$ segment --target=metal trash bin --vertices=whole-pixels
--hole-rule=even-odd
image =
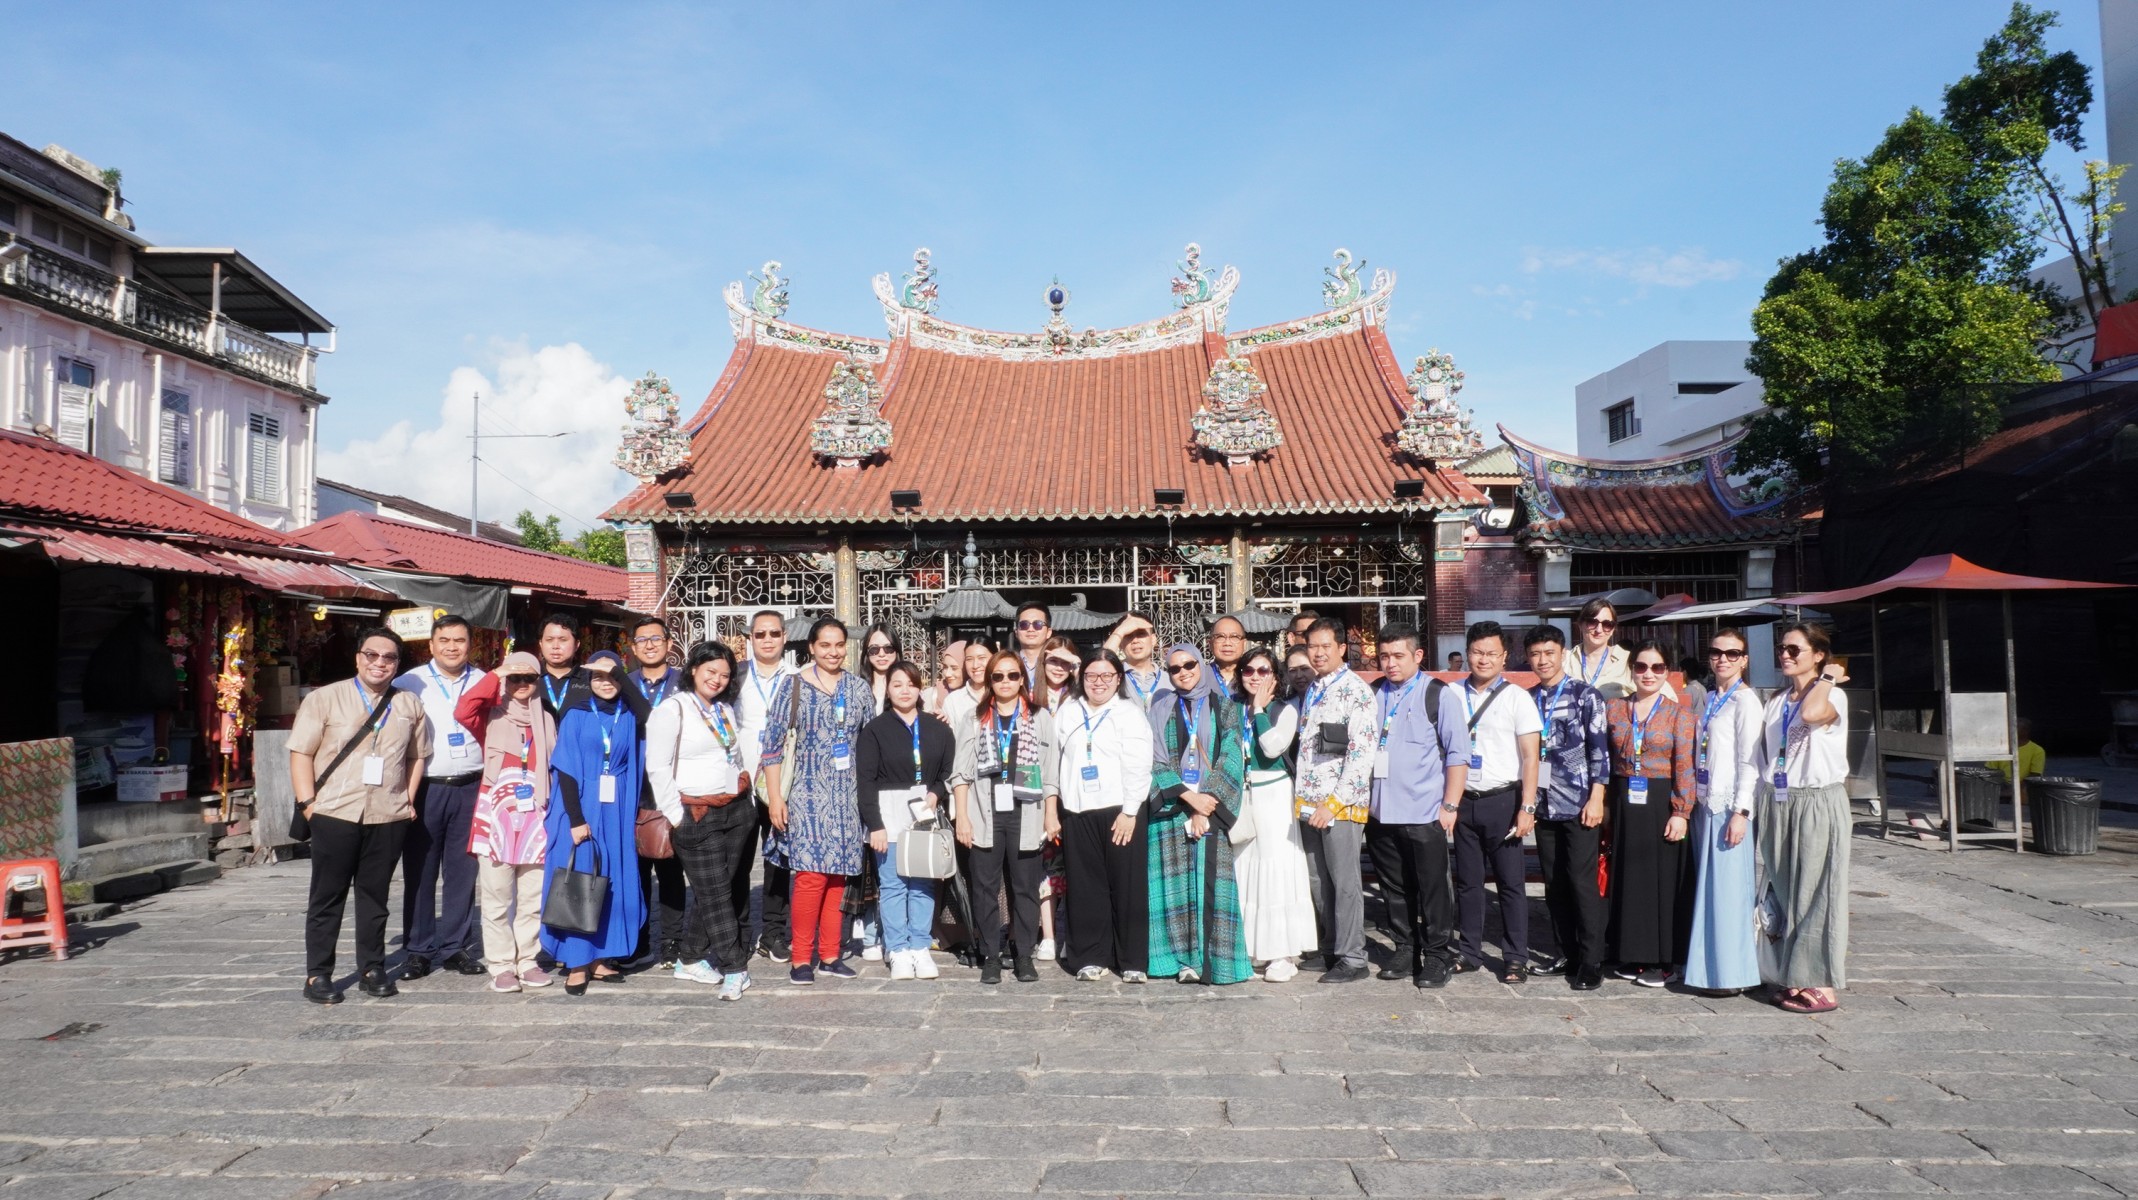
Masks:
[[[1995,829],[2003,776],[1987,767],[1968,765],[1955,767],[1956,818],[1964,831]]]
[[[2097,853],[2102,785],[2101,780],[2075,777],[2040,776],[2026,780],[2027,807],[2032,817],[2033,847],[2040,852],[2055,855],[2088,855]]]

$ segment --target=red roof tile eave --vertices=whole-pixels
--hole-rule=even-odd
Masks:
[[[612,508],[605,519],[656,524],[699,525],[727,524],[902,525],[912,522],[1008,521],[1035,522],[1070,520],[1149,521],[1208,519],[1257,519],[1269,517],[1360,516],[1398,517],[1407,513],[1456,511],[1484,507],[1490,502],[1481,495],[1474,500],[1455,497],[1434,498],[1410,507],[1384,503],[1239,508],[1187,508],[1171,511],[1152,509],[1106,511],[1042,511],[1038,512],[980,511],[920,514],[910,519],[902,515],[798,512],[679,512],[674,509],[637,513]]]

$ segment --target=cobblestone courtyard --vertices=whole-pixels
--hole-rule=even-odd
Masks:
[[[1244,985],[1228,989],[1081,984],[1052,972],[1040,985],[987,988],[954,967],[939,982],[890,984],[881,972],[801,990],[767,978],[739,1005],[714,1003],[710,989],[651,976],[585,996],[486,994],[482,980],[433,975],[391,999],[317,1008],[298,998],[303,863],[249,870],[136,906],[90,929],[90,946],[73,961],[15,960],[0,976],[0,1200],[341,1197],[470,1200],[778,1194],[954,1195],[1175,1193],[1285,1195],[2138,1194],[2138,840],[2116,835],[2097,858],[2060,860],[1977,849],[1956,858],[1863,838],[1856,846],[1852,986],[1839,1013],[1805,1019],[1754,1002],[1645,991],[1615,980],[1585,996],[1542,978],[1515,989],[1471,975],[1434,994],[1397,983]]]

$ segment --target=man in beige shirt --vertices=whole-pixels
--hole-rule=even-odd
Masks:
[[[315,689],[301,704],[289,740],[294,798],[311,825],[311,878],[306,924],[307,978],[303,990],[307,999],[320,1004],[338,1003],[342,997],[334,987],[335,953],[351,883],[357,894],[355,944],[361,991],[382,999],[398,992],[384,968],[387,897],[433,742],[419,698],[391,686],[403,657],[401,639],[382,627],[359,634],[354,678]]]

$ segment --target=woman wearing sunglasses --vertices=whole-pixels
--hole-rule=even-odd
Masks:
[[[985,672],[991,698],[962,729],[954,778],[956,841],[970,848],[971,898],[982,956],[982,983],[999,984],[1002,972],[1003,928],[993,915],[1001,911],[1005,883],[1012,920],[1014,972],[1019,982],[1037,982],[1038,902],[1045,820],[1043,797],[1055,791],[1056,737],[1053,716],[1030,700],[1024,666],[1016,652],[1002,651],[992,656]]]
[[[1150,970],[1153,975],[1171,976],[1181,983],[1232,984],[1254,977],[1241,929],[1234,859],[1229,833],[1246,799],[1238,707],[1225,693],[1214,670],[1192,644],[1169,647],[1164,659],[1173,694],[1154,704],[1149,714],[1155,740],[1148,846]]]
[[[1687,694],[1699,715],[1695,769],[1698,804],[1691,825],[1692,868],[1696,880],[1683,982],[1714,995],[1735,995],[1759,982],[1757,958],[1752,938],[1755,862],[1750,832],[1764,723],[1762,705],[1745,679],[1748,642],[1741,630],[1725,627],[1712,637],[1707,659],[1714,683],[1702,698]]]
[[[1039,685],[1035,692],[1035,701],[1057,716],[1057,730],[1060,726],[1058,714],[1064,703],[1071,701],[1082,692],[1079,677],[1082,667],[1078,647],[1067,637],[1055,634],[1043,644]],[[1067,894],[1066,870],[1057,826],[1051,825],[1042,850],[1042,875],[1039,913],[1041,936],[1036,956],[1042,961],[1057,960],[1064,940],[1057,940],[1055,917],[1060,899]]]
[[[1615,608],[1606,600],[1597,597],[1584,604],[1574,622],[1579,643],[1574,652],[1570,672],[1597,691],[1607,700],[1627,696],[1634,691],[1634,683],[1629,667],[1629,656],[1625,648],[1611,644],[1618,625]]]
[[[885,691],[890,667],[902,658],[902,649],[895,633],[886,624],[878,623],[866,627],[862,639],[862,676],[869,683],[875,704],[874,712],[885,711]]]
[[[1661,643],[1644,640],[1631,654],[1633,694],[1607,703],[1613,775],[1607,795],[1611,869],[1608,893],[1607,956],[1617,961],[1616,975],[1646,987],[1664,987],[1685,943],[1686,838],[1696,799],[1697,728],[1693,712],[1666,695],[1670,658]]]
[[[1818,625],[1794,624],[1783,629],[1777,655],[1788,686],[1765,705],[1762,759],[1768,802],[1758,817],[1757,846],[1772,904],[1779,909],[1778,973],[1765,979],[1778,1005],[1793,1012],[1820,1013],[1838,1008],[1837,990],[1844,987],[1848,933],[1848,874],[1852,818],[1846,791],[1848,715],[1841,688],[1848,674],[1832,657],[1830,634]]]
[[[1055,789],[1048,797],[1048,831],[1059,840],[1069,882],[1065,897],[1070,918],[1064,963],[1080,981],[1098,981],[1110,970],[1129,983],[1147,979],[1147,857],[1142,817],[1150,787],[1152,764],[1151,730],[1141,707],[1121,694],[1126,671],[1122,659],[1110,650],[1099,650],[1082,666],[1082,696],[1065,701],[1055,714],[1060,746]]]
[[[1237,850],[1235,858],[1244,941],[1252,964],[1258,965],[1266,982],[1280,983],[1297,976],[1296,956],[1313,952],[1318,945],[1308,863],[1299,821],[1295,820],[1290,754],[1298,732],[1298,711],[1289,701],[1294,693],[1269,648],[1250,649],[1238,664],[1236,693],[1246,767],[1247,803],[1251,808],[1258,835]]]

